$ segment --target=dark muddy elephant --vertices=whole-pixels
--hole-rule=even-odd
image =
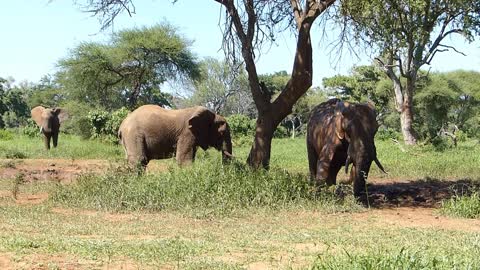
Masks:
[[[45,108],[41,106],[37,106],[31,110],[31,116],[32,118],[40,128],[44,136],[45,147],[48,151],[50,148],[50,142],[53,138],[53,147],[57,147],[58,142],[58,138],[60,127],[61,122],[65,119],[66,115],[64,111],[59,108],[55,108],[51,109],[49,108]]]
[[[374,137],[379,125],[376,120],[376,113],[372,104],[358,104],[343,102],[338,99],[332,99],[316,106],[312,111],[307,127],[307,136],[306,141],[311,179],[320,184],[325,181],[327,185],[331,185],[336,184],[336,178],[338,173],[342,166],[345,166],[346,173],[348,173],[349,164],[353,164],[350,173],[350,179],[353,183],[354,195],[357,196],[364,192],[366,180],[372,162],[375,162],[380,169],[385,172],[383,167],[377,157],[376,148],[374,142]]]
[[[153,159],[159,159],[170,158],[175,154],[178,165],[190,164],[194,161],[197,148],[200,147],[205,150],[211,146],[222,152],[223,161],[229,160],[232,156],[232,144],[231,140],[230,129],[224,117],[214,113],[205,108],[200,106],[177,110],[168,110],[156,105],[145,105],[140,107],[128,115],[123,121],[119,129],[118,136],[125,150],[129,163],[134,164],[140,164],[144,167]]]

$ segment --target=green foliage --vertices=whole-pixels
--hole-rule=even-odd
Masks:
[[[14,134],[9,130],[4,129],[0,129],[0,140],[7,141],[7,140],[9,141],[14,139]]]
[[[440,211],[444,214],[450,216],[466,218],[471,218],[480,219],[480,191],[475,191],[470,194],[461,195],[457,195],[448,200],[442,202],[441,210]]]
[[[164,210],[191,211],[196,214],[202,213],[229,214],[243,209],[254,208],[268,208],[277,209],[291,206],[312,204],[322,205],[327,204],[336,205],[338,210],[346,211],[358,208],[353,200],[337,201],[332,193],[324,192],[319,195],[302,174],[291,174],[283,170],[275,169],[268,171],[254,171],[236,162],[227,166],[207,160],[198,160],[195,164],[188,168],[173,168],[164,173],[139,176],[135,173],[130,173],[117,169],[100,176],[91,174],[82,176],[75,185],[67,186],[60,186],[52,197],[55,202],[64,205],[110,210],[148,210],[153,211]]]
[[[112,112],[101,110],[95,110],[91,111],[87,114],[86,118],[90,127],[91,138],[102,138],[110,142],[118,142],[117,136],[118,130],[122,122],[130,111],[124,107]],[[80,125],[84,125],[84,122],[80,121]]]
[[[175,28],[165,23],[160,25],[119,31],[112,34],[110,42],[106,44],[92,43],[83,43],[73,50],[70,56],[60,61],[61,71],[57,74],[60,83],[74,100],[110,110],[125,107],[133,108],[139,105],[152,103],[169,105],[170,96],[161,92],[159,86],[168,79],[196,78],[199,72],[195,59],[189,48],[191,42],[180,36]]]
[[[228,117],[227,116],[227,121],[231,131],[231,134],[233,138],[237,138],[247,136],[251,137],[255,134],[256,120],[252,119],[245,115],[239,114],[235,114]]]
[[[22,134],[23,134],[29,137],[40,137],[41,131],[40,133],[40,129],[38,126],[33,120],[34,119],[29,118],[26,122],[27,124],[21,128],[20,129]]]
[[[377,132],[375,138],[379,140],[386,141],[393,139],[398,140],[400,140],[401,136],[401,134],[397,131],[395,129],[389,128],[380,128]]]
[[[188,106],[197,105],[205,106],[211,110],[224,116],[228,116],[234,114],[243,114],[252,117],[256,114],[255,106],[252,98],[248,82],[248,79],[243,66],[234,67],[225,61],[220,61],[214,58],[206,58],[200,64],[200,77],[194,83],[194,90],[193,94],[188,100]]]

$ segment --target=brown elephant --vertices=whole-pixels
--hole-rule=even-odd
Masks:
[[[200,106],[177,110],[168,110],[156,105],[145,105],[140,107],[128,115],[123,121],[119,129],[118,136],[125,150],[128,162],[132,164],[141,164],[144,168],[151,159],[159,159],[170,158],[175,154],[178,165],[190,164],[194,161],[196,152],[198,146],[205,150],[211,146],[222,152],[223,161],[226,161],[232,157],[232,144],[231,140],[230,129],[224,117],[214,113],[205,108]]]
[[[41,106],[37,106],[31,110],[31,117],[39,127],[44,136],[44,140],[46,149],[49,150],[50,148],[50,142],[53,138],[53,147],[57,147],[58,142],[58,138],[60,127],[61,122],[66,118],[65,112],[60,108],[45,108]]]
[[[377,157],[376,148],[374,142],[374,137],[378,128],[378,124],[376,120],[376,113],[372,104],[359,104],[344,102],[338,99],[332,99],[318,105],[311,111],[311,115],[307,127],[307,136],[306,141],[311,179],[319,183],[325,181],[327,185],[331,185],[336,184],[336,176],[343,165],[347,174],[349,164],[354,163],[350,172],[350,179],[353,183],[354,195],[357,196],[364,192],[366,181],[372,161],[374,161],[381,170],[385,172],[383,167]]]

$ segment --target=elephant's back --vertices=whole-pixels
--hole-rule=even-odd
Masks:
[[[331,99],[316,106],[311,110],[311,114],[309,120],[307,124],[307,144],[314,148],[318,153],[324,145],[329,144],[333,144],[336,137],[335,132],[335,121],[334,117],[337,104],[341,100],[337,99]]]

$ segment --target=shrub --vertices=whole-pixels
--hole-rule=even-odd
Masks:
[[[252,119],[245,115],[240,114],[237,114],[227,117],[227,121],[228,123],[233,137],[239,138],[240,137],[247,136],[251,137],[255,134],[256,120]]]
[[[100,138],[106,141],[111,142],[117,142],[117,133],[123,119],[128,115],[129,111],[127,108],[122,108],[112,112],[101,110],[95,110],[88,113],[86,118],[90,127],[90,133],[92,138]]]
[[[394,129],[392,128],[381,128],[377,131],[376,136],[376,138],[380,140],[384,141],[392,139],[400,140],[402,137],[400,133]]]
[[[449,148],[451,148],[453,144],[449,138],[444,136],[436,136],[430,141],[435,151],[440,151],[440,152],[444,151]]]
[[[12,132],[8,130],[4,129],[0,129],[0,140],[6,141],[7,140],[13,140],[14,136]]]
[[[21,133],[31,138],[40,136],[40,129],[36,123],[31,119],[27,119],[27,124],[23,127],[21,129]]]

